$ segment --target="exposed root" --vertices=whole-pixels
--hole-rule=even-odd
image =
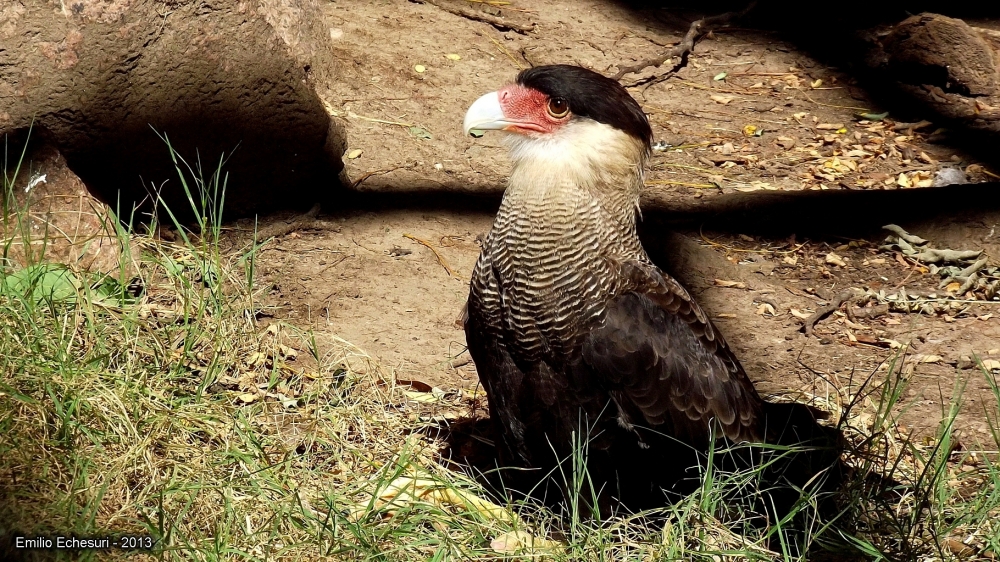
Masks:
[[[451,14],[471,20],[486,23],[502,31],[511,30],[523,34],[529,33],[535,31],[535,24],[523,24],[511,21],[505,18],[474,10],[453,4],[445,0],[421,0]]]
[[[444,259],[430,243],[413,235],[404,233],[403,236],[425,246],[431,250],[437,259],[440,265],[445,269],[449,276],[458,278],[454,271],[452,270]]]
[[[294,231],[314,227],[318,215],[321,209],[321,205],[317,202],[310,210],[288,222],[283,222],[272,224],[260,229],[257,234],[258,240],[266,240],[272,238],[286,235]]]
[[[692,22],[683,39],[676,45],[664,53],[642,61],[634,65],[622,67],[612,78],[619,81],[624,75],[637,73],[651,66],[658,68],[671,58],[680,58],[679,62],[669,73],[673,73],[687,65],[687,56],[692,52],[696,42],[702,35],[713,28],[726,24],[735,19],[742,18],[757,5],[755,0],[740,12],[729,12],[722,14],[703,18]]]
[[[856,293],[852,288],[843,292],[828,305],[819,309],[811,316],[804,320],[803,329],[807,337],[812,336],[815,325],[821,320],[832,313],[837,310],[846,302],[852,301],[856,297]]]

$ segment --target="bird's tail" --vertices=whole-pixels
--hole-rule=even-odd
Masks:
[[[770,491],[770,502],[780,518],[802,504],[801,500],[807,495],[815,499],[822,519],[832,517],[837,509],[837,493],[843,481],[845,469],[841,459],[844,440],[838,429],[821,424],[818,420],[824,417],[823,413],[803,404],[766,402],[764,406],[765,431],[765,444],[771,448],[772,461],[764,470],[761,479]]]

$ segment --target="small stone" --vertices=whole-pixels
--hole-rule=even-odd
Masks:
[[[828,345],[834,343],[835,340],[831,337],[829,336],[825,336],[820,339],[820,344],[823,345]]]

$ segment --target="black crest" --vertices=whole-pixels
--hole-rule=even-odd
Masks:
[[[648,120],[639,105],[618,82],[595,72],[581,67],[568,65],[548,65],[531,68],[523,71],[517,77],[517,84],[538,90],[552,98],[563,98],[568,104],[570,110],[576,115],[589,118],[616,128],[647,143],[651,141],[652,133]]]

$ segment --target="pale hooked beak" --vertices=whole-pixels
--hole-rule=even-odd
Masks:
[[[503,130],[515,123],[506,120],[501,106],[498,92],[491,92],[482,96],[471,105],[466,114],[463,126],[466,135],[487,130]]]

